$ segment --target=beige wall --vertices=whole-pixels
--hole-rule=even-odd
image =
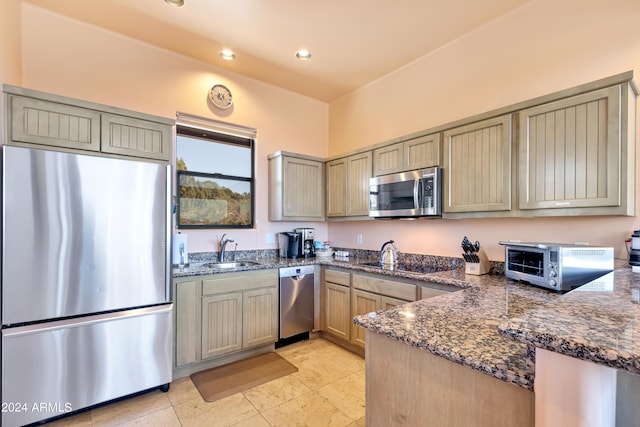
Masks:
[[[21,81],[20,41],[21,27],[21,21],[15,17],[19,16],[20,6],[19,0],[3,0],[0,5],[0,82],[18,85]]]
[[[14,0],[3,0],[0,13],[0,79],[4,82],[168,117],[181,111],[258,129],[257,174],[257,229],[231,232],[241,249],[275,247],[264,242],[266,233],[288,230],[303,224],[267,222],[267,155],[280,149],[324,157],[338,154],[628,70],[640,70],[640,4],[634,0],[614,0],[610,2],[567,0],[560,2],[542,0],[532,2],[328,106],[323,103],[66,18]],[[566,219],[494,219],[363,222],[307,224],[316,227],[319,240],[330,239],[334,245],[378,249],[383,241],[393,238],[401,251],[453,256],[460,254],[459,244],[463,236],[480,241],[493,259],[502,259],[502,249],[496,242],[505,239],[581,241],[616,246],[616,255],[625,258],[623,240],[640,224],[634,217]],[[214,82],[222,82],[233,90],[236,104],[232,111],[223,114],[208,106],[206,93]],[[208,251],[215,247],[222,231],[190,232],[190,252]],[[356,233],[363,233],[363,245],[356,245]]]
[[[334,156],[397,137],[444,124],[532,98],[630,70],[640,73],[640,3],[635,0],[614,0],[607,2],[595,0],[534,0],[494,21],[391,74],[331,104],[329,118],[329,155]],[[400,251],[446,255],[460,255],[459,245],[464,235],[483,244],[492,260],[503,260],[503,249],[496,242],[511,239],[540,241],[585,242],[616,247],[616,256],[626,258],[624,241],[640,224],[636,218],[618,217],[591,218],[539,219],[499,219],[357,222],[330,224],[329,238],[334,245],[356,247],[356,233],[363,233],[363,248],[378,249],[385,240],[394,239]]]
[[[256,230],[189,231],[189,252],[211,251],[215,249],[223,232],[227,232],[238,244],[238,250],[277,247],[266,243],[266,233],[291,230],[303,225],[291,223],[269,223],[267,216],[267,155],[279,150],[300,152],[319,157],[327,157],[328,105],[182,56],[28,5],[22,5],[21,20],[24,31],[22,39],[22,86],[29,88],[172,118],[179,111],[258,129],[256,159]],[[223,113],[207,103],[208,89],[217,82],[227,85],[233,91],[235,106]],[[327,224],[308,224],[317,228],[318,238],[327,239]]]

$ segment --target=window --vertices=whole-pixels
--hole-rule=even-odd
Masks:
[[[177,228],[254,228],[254,159],[255,131],[183,114],[178,114],[177,127],[176,155],[177,209]]]

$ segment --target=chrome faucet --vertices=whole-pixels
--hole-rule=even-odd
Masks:
[[[225,239],[226,234],[223,234],[222,238],[220,239],[219,246],[220,244],[219,253],[219,262],[224,262],[225,260],[225,249],[227,244],[235,241],[232,239]]]

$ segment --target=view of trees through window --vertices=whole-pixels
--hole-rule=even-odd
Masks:
[[[254,159],[253,140],[182,126],[178,126],[176,161],[178,197],[177,228],[253,228],[253,165]]]

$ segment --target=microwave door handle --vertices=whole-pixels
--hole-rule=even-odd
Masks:
[[[421,179],[416,179],[414,187],[414,209],[418,210],[422,204],[421,202],[422,188],[423,183]]]

